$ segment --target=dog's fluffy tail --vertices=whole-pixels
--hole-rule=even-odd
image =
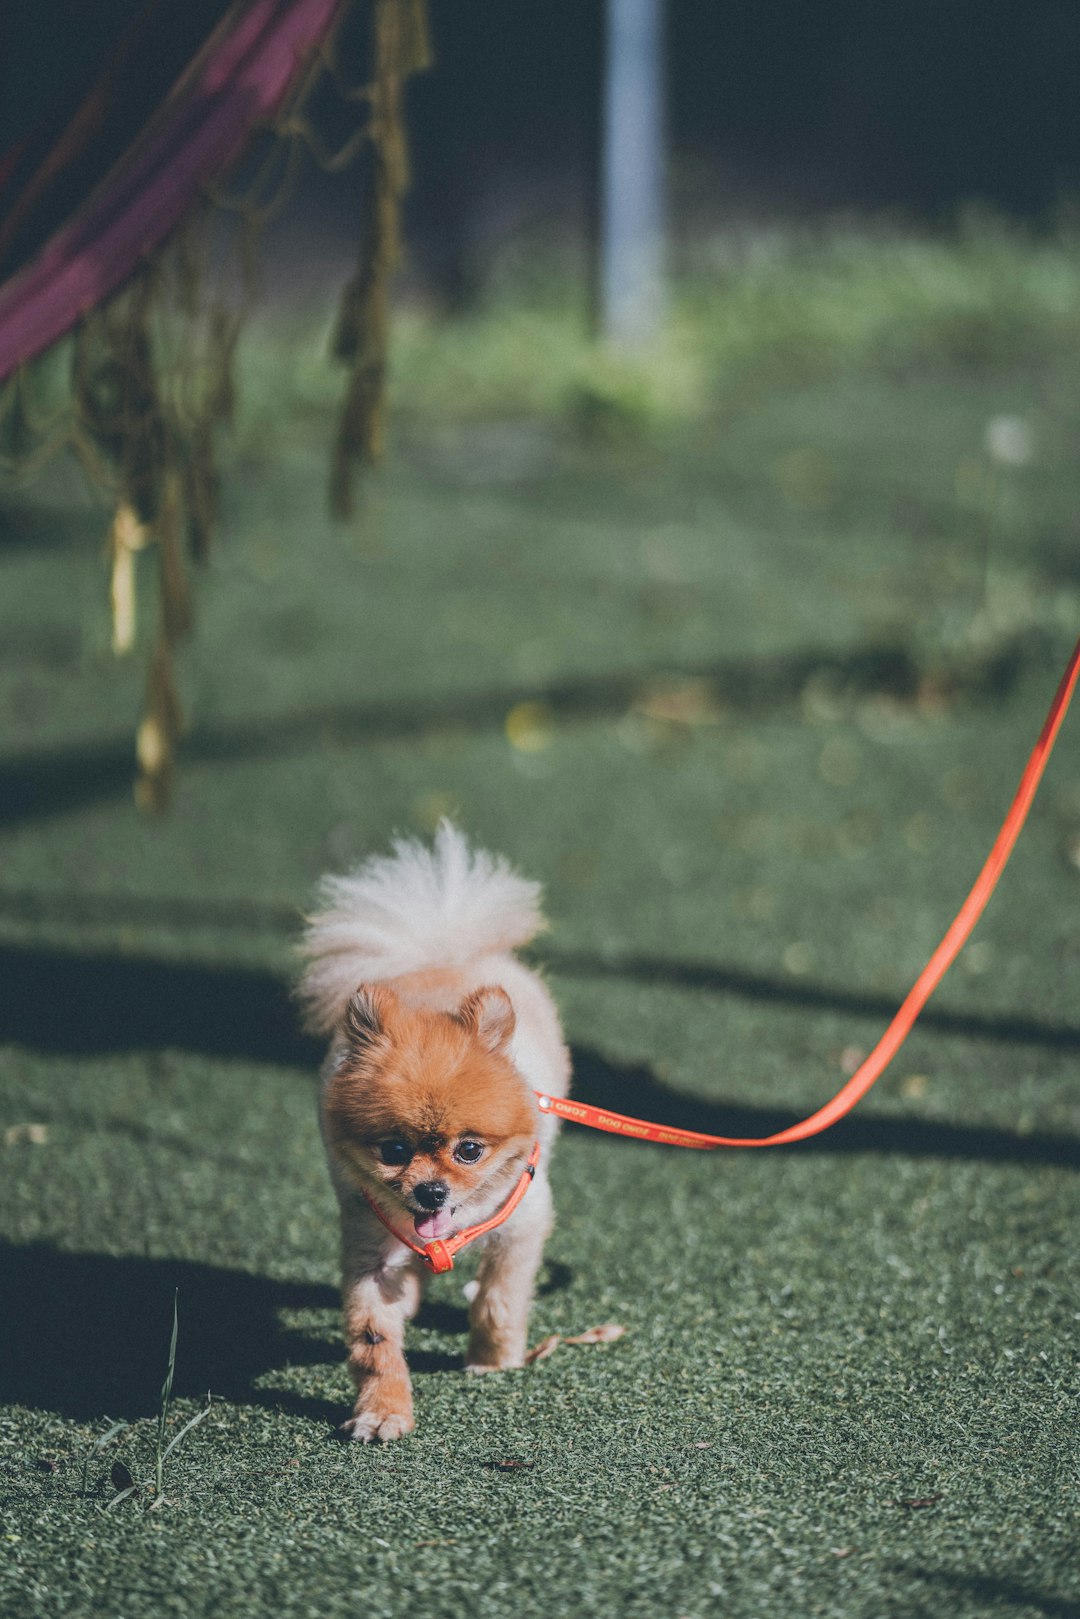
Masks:
[[[303,1006],[306,1026],[314,1033],[327,1035],[335,1029],[359,983],[384,980],[430,967],[464,966],[487,953],[510,950],[525,943],[544,927],[539,884],[522,878],[504,861],[481,850],[471,850],[461,832],[445,820],[439,824],[431,850],[415,840],[396,840],[392,855],[370,858],[349,875],[325,877],[319,890],[320,908],[308,921],[301,948],[308,964],[296,992]]]

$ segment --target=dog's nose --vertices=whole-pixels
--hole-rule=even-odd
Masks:
[[[423,1208],[434,1211],[442,1207],[449,1196],[449,1187],[444,1181],[432,1181],[415,1185],[413,1189],[413,1194],[418,1202]]]

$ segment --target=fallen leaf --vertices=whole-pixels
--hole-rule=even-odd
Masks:
[[[844,1559],[850,1556],[853,1552],[855,1548],[851,1546],[846,1546],[842,1547],[834,1547],[830,1548],[831,1554],[838,1559]]]
[[[615,1341],[625,1335],[626,1328],[620,1324],[612,1323],[607,1323],[587,1330],[581,1334],[565,1337],[564,1341],[568,1344],[583,1345]]]
[[[575,1335],[567,1335],[553,1334],[545,1338],[526,1354],[525,1359],[527,1365],[547,1358],[552,1355],[561,1344],[574,1345],[589,1345],[614,1341],[622,1337],[626,1331],[625,1327],[616,1323],[606,1323]]]
[[[552,1355],[563,1341],[559,1334],[553,1334],[545,1338],[526,1354],[525,1359],[526,1364],[531,1364],[547,1358]]]
[[[496,1459],[484,1464],[496,1470],[511,1472],[516,1471],[531,1470],[534,1464],[519,1458],[506,1458]]]

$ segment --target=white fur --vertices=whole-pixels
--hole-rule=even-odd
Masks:
[[[371,857],[349,875],[325,877],[320,887],[321,910],[309,919],[301,948],[309,962],[298,989],[307,1027],[316,1034],[331,1035],[359,983],[395,979],[430,968],[466,967],[485,956],[507,953],[531,940],[546,925],[541,911],[539,885],[518,875],[505,861],[482,850],[471,850],[460,831],[443,819],[430,849],[415,840],[397,839],[390,856]]]

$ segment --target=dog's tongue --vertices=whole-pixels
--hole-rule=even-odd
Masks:
[[[450,1231],[452,1224],[452,1215],[450,1209],[442,1208],[436,1211],[416,1215],[414,1222],[416,1234],[424,1241],[444,1238]]]

